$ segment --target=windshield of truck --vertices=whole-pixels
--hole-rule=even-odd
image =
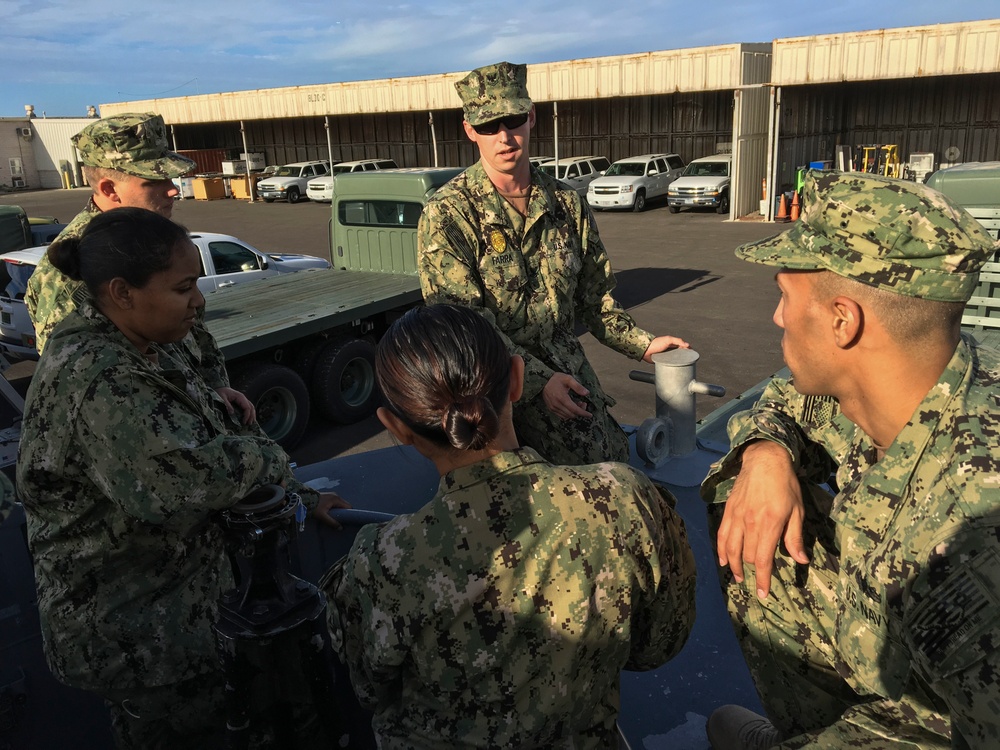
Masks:
[[[296,167],[286,166],[281,166],[277,171],[274,176],[283,177],[287,177],[291,176],[298,177],[300,173],[300,168]]]
[[[423,207],[422,203],[387,200],[347,200],[340,202],[338,208],[338,217],[341,225],[354,226],[391,227],[416,228]]]
[[[547,164],[540,167],[541,170],[551,176],[556,177],[555,165]],[[559,172],[557,179],[564,179],[566,175],[567,167],[566,165],[560,165]]]
[[[691,162],[685,169],[681,176],[700,176],[723,177],[728,176],[729,166],[728,162]]]
[[[36,266],[32,264],[28,264],[11,261],[0,262],[0,295],[12,300],[24,300],[27,283]]]
[[[605,173],[605,176],[644,176],[646,173],[646,164],[634,162],[619,162],[611,165]]]
[[[354,167],[348,166],[334,166],[332,169],[332,173],[336,174],[343,173],[350,173]]]

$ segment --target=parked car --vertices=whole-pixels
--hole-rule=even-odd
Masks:
[[[266,202],[270,203],[277,199],[286,199],[290,203],[296,203],[306,196],[308,182],[315,177],[328,174],[330,165],[325,161],[308,161],[288,164],[281,167],[272,176],[258,182],[256,187],[259,196]]]
[[[641,213],[648,200],[666,195],[668,187],[684,171],[684,162],[678,154],[648,154],[624,159],[615,162],[600,176],[594,179],[588,186],[587,199],[590,206],[596,209],[628,208]]]
[[[202,274],[197,286],[205,294],[246,282],[283,273],[315,268],[329,268],[331,264],[327,260],[306,255],[282,253],[264,253],[230,235],[198,232],[190,235],[201,256]],[[24,302],[28,280],[44,254],[48,246],[37,246],[0,255],[0,347],[6,355],[21,359],[37,359],[34,330]]]
[[[692,160],[680,176],[668,188],[668,208],[671,213],[677,213],[681,207],[692,207],[705,206],[712,207],[721,215],[729,212],[731,154],[718,154]]]
[[[556,172],[556,165],[554,160],[547,161],[539,166],[541,170],[558,179],[576,190],[581,196],[585,198],[589,184],[611,165],[606,157],[592,156],[573,157],[560,158],[558,164],[558,176]]]
[[[529,156],[529,163],[535,166],[539,166],[542,164],[552,160],[554,158],[550,156]]]
[[[331,202],[333,195],[333,183],[336,175],[342,173],[363,172],[397,168],[397,164],[393,160],[387,159],[372,159],[337,163],[333,167],[330,174],[310,180],[307,189],[307,195],[310,200],[322,202]]]

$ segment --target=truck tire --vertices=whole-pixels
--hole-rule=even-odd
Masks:
[[[321,337],[316,337],[307,340],[293,354],[290,365],[302,378],[305,383],[311,383],[319,355],[325,346],[329,343],[329,339]]]
[[[676,214],[680,211],[680,207],[676,206],[668,206],[669,213]]]
[[[318,355],[311,382],[311,393],[313,402],[321,413],[333,422],[350,424],[361,420],[373,413],[377,407],[378,397],[374,366],[375,348],[373,344],[363,339],[343,339],[329,342]]]
[[[723,194],[716,209],[717,214],[729,214],[729,197],[728,192]]]
[[[633,211],[638,213],[644,210],[646,203],[646,195],[644,189],[639,189],[635,194],[633,206]]]
[[[287,194],[287,199],[288,203],[293,204],[299,202],[300,194],[297,188],[293,187],[288,189]]]
[[[309,392],[305,382],[295,371],[286,366],[263,362],[256,362],[248,364],[233,377],[233,387],[242,392],[255,406],[258,422],[265,433],[287,450],[294,448],[301,439],[308,425],[310,408]]]

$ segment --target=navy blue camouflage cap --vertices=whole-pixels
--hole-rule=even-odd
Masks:
[[[165,124],[162,116],[151,113],[129,113],[102,119],[88,125],[72,139],[81,155],[84,165],[114,170],[145,179],[159,180],[177,178],[192,171],[197,167],[195,162],[174,152],[169,149]]]
[[[794,270],[827,270],[857,281],[906,296],[949,302],[967,302],[978,283],[979,271],[997,245],[979,222],[945,196],[923,184],[859,172],[834,172],[810,170],[805,176],[801,217],[790,229],[776,236],[737,247],[736,255],[744,260]]]
[[[469,124],[475,126],[511,115],[527,114],[531,109],[532,103],[526,87],[526,65],[502,62],[476,69],[454,84],[462,100],[464,117]]]

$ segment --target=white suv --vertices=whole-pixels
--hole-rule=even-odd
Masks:
[[[683,206],[692,207],[705,206],[712,207],[720,214],[728,214],[729,208],[731,154],[718,154],[696,159],[689,163],[680,177],[672,183],[668,191],[668,208],[671,213],[677,213]]]
[[[540,165],[539,169],[556,178],[577,191],[582,197],[586,196],[588,185],[611,165],[606,157],[592,156],[560,158],[558,164],[558,176],[556,172],[556,165],[554,159]]]
[[[397,168],[397,164],[392,160],[371,159],[336,163],[331,170],[331,174],[313,179],[308,183],[307,192],[308,198],[313,201],[326,202],[332,202],[334,177],[338,174],[345,173],[391,169]]]
[[[636,212],[642,212],[648,200],[666,195],[668,187],[684,170],[684,162],[678,154],[648,154],[624,159],[615,162],[601,175],[588,184],[587,199],[589,205],[595,209],[630,208]]]
[[[289,164],[279,167],[273,175],[257,183],[256,189],[261,198],[266,202],[270,203],[277,199],[287,199],[289,203],[296,203],[306,196],[307,185],[309,181],[315,177],[328,174],[329,168],[328,161],[309,161]]]

